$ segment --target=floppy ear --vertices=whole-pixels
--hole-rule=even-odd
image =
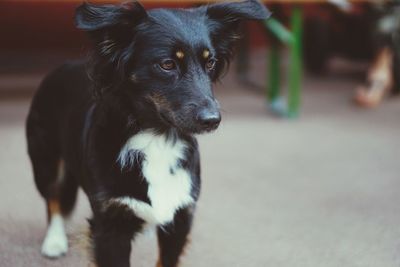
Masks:
[[[260,2],[256,0],[245,0],[247,1],[219,3],[207,6],[206,13],[208,20],[208,26],[213,44],[215,46],[219,63],[216,72],[216,78],[220,75],[226,65],[228,65],[233,53],[233,47],[235,42],[239,37],[240,22],[247,20],[265,20],[271,16],[271,12]]]
[[[93,40],[95,45],[88,71],[89,77],[93,82],[93,92],[96,97],[100,97],[106,92],[111,91],[112,87],[115,87],[124,80],[126,69],[126,65],[133,53],[134,39],[136,27],[147,18],[147,14],[144,8],[137,2],[128,2],[118,6],[110,5],[94,5],[85,3],[76,8],[75,21],[77,28],[86,31]]]
[[[233,2],[219,3],[208,6],[207,11],[207,15],[212,19],[220,20],[222,22],[228,23],[236,21],[245,19],[250,20],[260,20],[267,19],[271,14],[264,5],[260,2],[256,0],[245,0],[247,1]]]
[[[110,55],[125,46],[133,39],[134,27],[147,17],[147,13],[141,4],[137,2],[128,2],[124,3],[119,6],[111,5],[95,5],[85,2],[76,9],[75,19],[76,27],[89,33],[90,36],[94,41],[100,50],[99,52],[104,55]]]

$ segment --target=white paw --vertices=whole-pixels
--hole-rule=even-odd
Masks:
[[[67,237],[65,233],[63,221],[62,217],[59,215],[54,215],[51,220],[50,224],[48,228],[47,233],[42,245],[41,252],[44,256],[51,258],[57,258],[67,253],[68,249],[68,242]]]
[[[41,249],[41,253],[45,256],[51,258],[57,258],[66,254],[68,250],[68,244],[66,239],[53,239],[49,240],[45,240],[43,244]]]

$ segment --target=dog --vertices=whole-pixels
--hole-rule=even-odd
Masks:
[[[78,187],[82,187],[88,198],[93,214],[89,221],[91,250],[94,264],[99,267],[117,267],[130,266],[131,241],[148,225],[156,227],[159,249],[158,267],[175,267],[186,244],[200,190],[200,160],[196,135],[213,131],[218,127],[221,119],[218,102],[214,98],[212,84],[219,79],[226,69],[233,52],[234,41],[238,38],[239,24],[245,20],[265,20],[271,14],[258,0],[219,3],[187,9],[152,9],[147,11],[137,1],[116,5],[97,5],[84,3],[77,8],[75,18],[77,28],[87,32],[93,42],[93,51],[87,61],[68,63],[51,72],[42,82],[32,101],[26,124],[28,151],[31,160],[36,187],[46,202],[48,217],[48,228],[40,251],[45,257],[56,258],[65,254],[69,248],[63,219],[73,211]]]

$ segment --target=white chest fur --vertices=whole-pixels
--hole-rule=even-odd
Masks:
[[[172,221],[175,213],[178,209],[190,205],[194,201],[191,195],[191,189],[192,187],[190,174],[179,166],[179,160],[183,159],[186,147],[185,141],[179,140],[170,140],[164,135],[157,135],[150,131],[144,131],[130,138],[126,143],[120,152],[118,160],[122,167],[136,163],[136,158],[139,151],[144,157],[142,163],[142,173],[148,184],[148,196],[151,202],[151,205],[130,197],[123,197],[114,200],[128,206],[134,211],[136,215],[147,222],[162,225]]]

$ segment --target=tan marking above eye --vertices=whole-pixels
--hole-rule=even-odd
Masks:
[[[178,51],[176,52],[176,56],[179,60],[180,59],[184,58],[184,53],[182,51]]]
[[[210,51],[208,50],[204,50],[203,53],[203,58],[207,59],[210,55]]]

